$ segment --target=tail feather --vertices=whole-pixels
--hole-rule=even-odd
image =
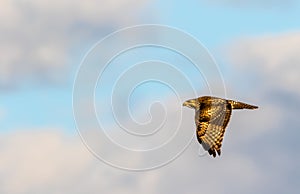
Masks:
[[[231,103],[232,109],[257,109],[258,107],[258,106],[246,104],[246,103],[239,102],[237,101],[229,100],[230,105]]]

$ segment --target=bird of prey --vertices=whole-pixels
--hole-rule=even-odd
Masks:
[[[209,96],[204,96],[195,99],[191,99],[184,102],[183,105],[184,106],[195,109],[195,116],[196,132],[197,138],[199,142],[208,153],[214,157],[216,157],[216,151],[219,156],[221,155],[221,150],[222,142],[226,128],[230,119],[231,113],[233,109],[256,109],[259,107],[232,100],[229,100],[221,98]]]

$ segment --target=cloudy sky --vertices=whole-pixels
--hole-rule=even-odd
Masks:
[[[1,0],[0,5],[0,105],[0,193],[24,194],[41,193],[150,193],[298,193],[300,174],[299,166],[300,160],[298,139],[300,124],[300,85],[300,1],[290,0],[237,1],[233,0],[221,1],[194,0],[188,1],[115,0],[109,1],[62,1],[54,0],[50,2]],[[92,76],[98,72],[86,71],[75,97],[75,114],[81,118],[80,127],[76,126],[72,105],[74,85],[80,65],[99,41],[116,30],[142,24],[157,24],[169,26],[198,40],[204,48],[199,54],[206,63],[201,65],[204,75],[194,70],[190,62],[172,50],[159,47],[132,48],[116,57],[106,69],[106,73],[99,77],[95,93],[96,114],[106,135],[115,143],[110,147],[102,133],[93,125],[89,98],[86,94]],[[181,108],[182,100],[200,95],[210,94],[212,86],[214,94],[258,105],[259,110],[234,112],[225,135],[221,157],[212,158],[204,154],[201,146],[193,138],[194,134],[193,111]],[[101,66],[102,59],[121,42],[129,40],[138,42],[143,40],[164,41],[170,37],[146,31],[122,36],[111,44],[104,44],[104,52],[95,54],[96,60],[91,60],[94,66]],[[192,54],[200,51],[195,46],[186,47]],[[177,39],[179,45],[185,45],[187,40]],[[151,168],[137,172],[133,170]],[[121,145],[121,150],[114,145]]]

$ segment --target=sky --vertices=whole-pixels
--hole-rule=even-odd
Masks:
[[[295,0],[281,1],[276,0],[250,1],[191,0],[187,1],[118,0],[106,1],[55,1],[48,2],[28,0],[2,0],[0,4],[0,104],[0,193],[24,194],[41,193],[239,193],[297,193],[300,174],[299,166],[300,160],[298,139],[300,124],[298,117],[300,113],[300,64],[300,1]],[[234,111],[224,138],[221,157],[213,158],[207,155],[195,138],[194,112],[180,105],[187,99],[210,94],[241,101],[259,106],[255,111]],[[136,48],[134,43],[157,43],[149,45],[141,44]],[[110,56],[115,56],[109,63],[104,64]],[[105,67],[105,71],[100,72],[101,67]]]

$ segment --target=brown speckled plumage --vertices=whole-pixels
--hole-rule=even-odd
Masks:
[[[210,96],[205,96],[194,99],[188,100],[183,103],[183,106],[186,106],[195,109],[195,114],[196,132],[197,138],[199,142],[208,153],[214,157],[216,156],[216,152],[219,156],[221,154],[221,150],[222,142],[226,128],[230,119],[231,113],[233,109],[257,109],[258,107],[244,103],[231,100],[224,99]]]

